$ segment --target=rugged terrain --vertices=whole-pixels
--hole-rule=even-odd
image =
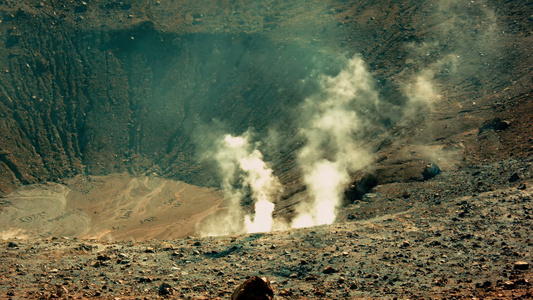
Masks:
[[[266,276],[271,282],[277,299],[531,299],[533,293],[531,263],[533,244],[530,233],[532,229],[533,161],[524,162],[508,161],[469,172],[445,173],[417,186],[382,185],[346,210],[348,221],[327,226],[278,232],[236,236],[166,240],[154,240],[150,242],[119,242],[61,237],[38,239],[12,239],[1,242],[2,275],[0,281],[2,297],[17,299],[36,298],[62,298],[153,299],[163,297],[179,299],[228,299],[238,285],[252,275]],[[480,193],[475,186],[447,185],[451,182],[466,182],[475,177],[488,186],[492,186],[492,176],[502,176],[503,187]],[[521,179],[509,184],[504,168],[516,169]]]
[[[0,296],[6,298],[227,299],[241,282],[255,274],[270,279],[276,299],[474,299],[532,299],[532,277],[533,117],[532,84],[533,6],[526,1],[274,1],[221,1],[208,4],[190,1],[120,1],[0,0],[0,235]],[[295,205],[309,197],[296,158],[302,146],[300,103],[321,90],[319,78],[338,75],[350,57],[361,57],[373,79],[369,86],[380,95],[379,111],[359,109],[376,130],[364,131],[356,138],[373,153],[371,164],[353,174],[353,183],[345,192],[344,206],[333,225],[258,234],[199,238],[194,228],[206,217],[225,208],[217,170],[207,157],[214,137],[225,133],[240,134],[251,128],[265,157],[285,188],[276,206],[276,217],[291,219]],[[443,171],[432,178],[424,178],[423,170],[430,161]]]

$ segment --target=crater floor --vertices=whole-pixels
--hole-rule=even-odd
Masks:
[[[359,214],[344,222],[325,226],[259,234],[219,237],[155,240],[143,242],[54,237],[42,239],[11,239],[0,242],[1,273],[0,280],[0,297],[13,299],[52,298],[155,299],[165,297],[180,299],[228,299],[239,284],[253,275],[266,276],[271,282],[277,299],[507,299],[530,299],[533,294],[531,262],[533,211],[532,203],[533,195],[532,161],[520,165],[525,168],[521,175],[525,178],[506,187],[493,187],[490,191],[469,193],[464,196],[438,195],[443,188],[458,189],[456,185],[446,187],[447,178],[434,177],[436,182],[426,182],[423,189],[414,189],[405,200],[408,207],[400,212],[383,212],[391,201],[386,191],[390,186],[378,186],[379,193],[357,204]],[[458,180],[467,180],[473,173],[460,172]],[[496,169],[497,165],[491,170],[482,170],[480,176]],[[377,209],[379,213],[368,211],[369,207]]]

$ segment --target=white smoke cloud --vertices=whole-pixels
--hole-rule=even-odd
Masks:
[[[222,188],[228,202],[226,211],[202,224],[198,230],[202,236],[213,236],[244,233],[264,232],[272,230],[274,222],[272,216],[277,198],[281,194],[282,186],[264,161],[262,153],[250,142],[250,134],[247,132],[241,136],[225,135],[217,144],[217,148],[214,158],[219,167],[219,172],[222,179]],[[241,205],[241,201],[247,194],[248,190],[252,191],[251,196],[254,201],[254,213],[248,215]]]
[[[245,222],[248,233],[271,231],[273,223],[272,214],[274,210],[274,200],[281,191],[281,185],[276,177],[272,174],[272,170],[267,166],[260,151],[255,149],[246,157],[241,158],[239,162],[241,169],[247,174],[243,179],[252,192],[252,198],[256,201],[255,206],[255,216],[245,216]]]
[[[362,137],[368,133],[376,124],[373,118],[380,105],[379,96],[373,86],[372,76],[368,71],[363,60],[357,56],[348,61],[347,68],[334,77],[324,76],[322,82],[322,92],[306,99],[302,107],[303,115],[300,133],[306,140],[298,155],[298,162],[302,168],[304,180],[311,198],[310,202],[301,203],[296,210],[296,216],[292,223],[292,227],[306,227],[333,223],[336,217],[337,212],[342,203],[344,190],[350,182],[350,175],[355,171],[363,169],[370,164],[373,158],[371,153],[362,142]]]
[[[404,118],[409,118],[414,115],[419,113],[424,109],[433,110],[434,106],[442,97],[438,81],[436,77],[438,73],[446,72],[451,74],[456,72],[459,56],[455,54],[449,54],[440,59],[439,59],[417,72],[411,75],[403,89],[403,93],[409,100],[404,109]]]
[[[425,42],[409,43],[404,45],[410,54],[405,65],[415,66],[412,73],[403,79],[405,83],[403,93],[411,100],[404,114],[410,116],[421,108],[434,108],[435,104],[442,98],[440,85],[457,85],[473,78],[481,77],[489,71],[492,65],[501,55],[501,41],[497,15],[486,0],[471,1],[449,0],[438,0],[435,5],[430,5],[429,13],[426,21],[434,24],[433,29],[425,34]]]
[[[409,55],[404,69],[392,81],[409,101],[405,103],[381,100],[372,76],[361,57],[356,56],[347,61],[345,69],[335,76],[321,76],[321,90],[306,99],[300,107],[299,134],[304,142],[297,154],[297,162],[302,171],[304,181],[310,199],[298,204],[290,227],[305,227],[333,223],[343,201],[344,191],[350,182],[353,173],[366,168],[373,162],[374,156],[367,143],[371,135],[384,133],[380,120],[411,121],[438,105],[440,99],[446,97],[442,93],[443,84],[450,86],[478,73],[481,67],[487,64],[488,57],[498,57],[498,46],[493,44],[498,36],[496,16],[484,0],[476,1],[440,0],[428,6],[430,11],[425,22],[431,25],[432,30],[427,32],[423,40],[404,45]],[[271,218],[281,186],[264,161],[261,152],[250,145],[250,134],[245,134],[239,137],[226,136],[219,145],[219,153],[215,156],[224,179],[222,185],[230,202],[227,215],[215,227],[219,230],[231,222],[236,223],[235,227],[228,225],[227,233],[255,232],[284,228]],[[239,202],[249,193],[243,189],[249,188],[255,203],[255,215],[246,215]],[[267,142],[282,142],[287,134],[271,130]],[[236,186],[235,182],[241,182],[242,187]]]

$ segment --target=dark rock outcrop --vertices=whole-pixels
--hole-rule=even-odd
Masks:
[[[243,283],[236,289],[232,295],[231,300],[270,300],[274,299],[274,293],[272,288],[268,279],[256,276],[249,279]]]

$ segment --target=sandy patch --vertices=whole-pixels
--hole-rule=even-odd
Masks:
[[[58,236],[107,239],[112,240],[128,240],[169,239],[195,235],[196,224],[215,211],[222,198],[222,194],[214,189],[197,187],[183,182],[151,177],[135,177],[125,174],[114,174],[106,176],[79,176],[68,180],[63,184],[51,183],[26,186],[12,193],[5,198],[7,204],[0,214],[0,230],[2,238],[10,238]]]

